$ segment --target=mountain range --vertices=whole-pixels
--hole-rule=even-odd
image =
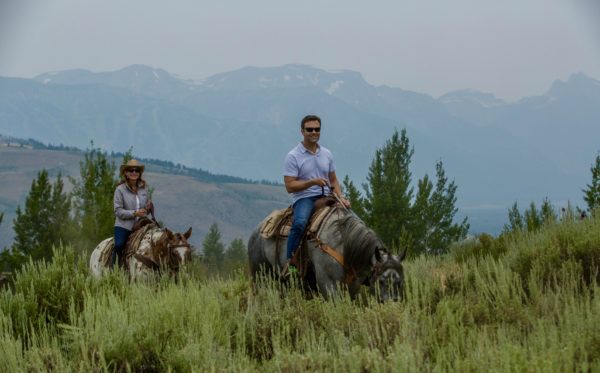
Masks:
[[[127,151],[132,145],[135,155],[163,159],[214,172],[257,180],[261,179],[281,181],[283,156],[300,140],[299,123],[304,114],[315,113],[323,119],[322,144],[333,151],[340,178],[347,174],[359,185],[364,182],[376,149],[382,147],[395,131],[405,128],[415,150],[411,169],[415,180],[426,173],[433,174],[435,162],[442,159],[447,176],[458,184],[458,206],[465,215],[497,210],[505,216],[507,207],[518,200],[521,205],[547,197],[557,205],[581,204],[582,190],[590,177],[589,169],[600,147],[600,82],[581,73],[572,75],[567,81],[556,81],[545,94],[510,102],[503,101],[492,94],[469,90],[450,92],[438,98],[394,87],[370,85],[357,71],[328,71],[304,65],[287,65],[269,68],[249,67],[214,75],[198,83],[178,78],[164,70],[141,65],[132,65],[117,71],[96,73],[85,70],[73,70],[46,73],[31,79],[0,77],[0,134],[84,148],[93,140],[95,145],[108,150]]]

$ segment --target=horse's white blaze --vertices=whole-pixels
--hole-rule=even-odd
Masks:
[[[180,259],[182,264],[185,263],[185,254],[187,250],[187,248],[182,246],[178,247],[175,250]]]

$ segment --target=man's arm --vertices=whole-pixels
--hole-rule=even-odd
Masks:
[[[307,180],[298,180],[298,178],[293,176],[284,176],[284,182],[286,189],[287,193],[294,193],[299,192],[308,188],[315,185],[320,186],[328,186],[328,181],[324,179],[318,178]]]

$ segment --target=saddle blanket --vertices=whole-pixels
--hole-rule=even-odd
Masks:
[[[265,218],[261,224],[260,233],[263,238],[268,239],[273,237],[276,235],[280,237],[288,237],[291,229],[293,211],[290,205],[288,208],[274,211]],[[329,213],[334,207],[330,206],[325,206],[316,210],[311,217],[308,226],[308,231],[313,234],[317,233],[320,227]]]

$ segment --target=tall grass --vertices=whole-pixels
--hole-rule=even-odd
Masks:
[[[185,273],[176,281],[164,278],[153,282],[130,284],[122,273],[116,272],[96,281],[88,275],[86,264],[76,258],[71,248],[58,249],[53,263],[30,263],[16,275],[13,286],[0,292],[0,371],[307,371],[482,371],[594,371],[600,369],[600,307],[597,263],[600,257],[600,221],[590,219],[584,222],[563,222],[534,233],[517,234],[501,243],[501,250],[487,253],[480,248],[458,247],[455,254],[442,257],[419,257],[406,264],[406,301],[399,303],[378,304],[369,298],[362,302],[352,301],[343,291],[335,300],[327,301],[319,297],[308,297],[295,288],[285,288],[268,279],[262,279],[255,290],[248,278],[241,273],[230,279],[209,278],[196,271]]]

